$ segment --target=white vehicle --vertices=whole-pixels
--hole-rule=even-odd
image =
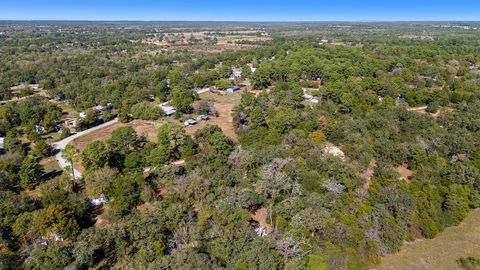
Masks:
[[[197,121],[193,119],[189,119],[184,122],[184,126],[188,126],[197,124]]]
[[[209,120],[209,116],[207,115],[199,115],[196,120],[196,121],[200,122],[201,121],[205,121]]]

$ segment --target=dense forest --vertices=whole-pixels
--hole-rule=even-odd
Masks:
[[[247,50],[229,50],[214,52],[159,47],[138,41],[153,30],[136,25],[129,27],[114,25],[68,25],[39,28],[29,24],[17,26],[5,25],[0,26],[0,137],[5,138],[0,165],[0,269],[367,269],[380,261],[383,255],[399,251],[405,241],[434,237],[446,227],[459,224],[471,210],[480,206],[480,32],[454,28],[448,34],[430,26],[388,26],[385,31],[372,34],[367,26],[357,25],[347,33],[319,28],[327,34],[297,33],[303,26],[269,26],[274,37],[272,41]],[[217,125],[207,125],[191,135],[175,120],[161,124],[153,142],[129,126],[116,128],[107,141],[93,141],[81,151],[70,146],[62,152],[73,163],[81,163],[85,171],[80,179],[72,177],[70,169],[54,174],[45,172],[41,161],[54,155],[52,133],[63,138],[70,136],[69,129],[58,129],[66,109],[87,112],[87,116],[80,120],[78,131],[117,117],[122,122],[140,119],[154,122],[167,117],[149,98],[154,95],[160,102],[169,101],[177,110],[173,119],[198,111],[209,114],[212,108],[198,108],[194,103],[202,100],[195,90],[213,86],[226,88],[235,84],[227,80],[232,74],[232,68],[242,68],[242,80],[252,84],[242,91],[240,101],[231,112],[236,138],[228,137]],[[19,83],[38,84],[48,97],[13,90]],[[428,39],[409,37],[426,29],[433,33]],[[91,205],[92,198],[106,198],[104,205]],[[100,115],[92,106],[112,106]],[[464,265],[476,263],[473,258],[459,258]]]

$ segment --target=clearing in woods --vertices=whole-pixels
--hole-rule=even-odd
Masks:
[[[193,135],[198,130],[206,126],[207,124],[220,126],[224,133],[231,138],[235,140],[237,139],[232,123],[232,118],[231,113],[234,106],[240,102],[241,93],[222,93],[222,96],[218,96],[209,92],[200,94],[200,96],[203,101],[208,101],[212,102],[219,113],[219,117],[212,117],[207,121],[199,122],[197,125],[186,127],[187,133]],[[134,128],[138,135],[144,135],[150,141],[156,142],[157,130],[165,121],[171,121],[182,124],[172,118],[165,118],[158,121],[134,120],[126,124],[122,123],[117,123],[97,131],[87,134],[72,141],[72,144],[81,151],[90,143],[96,140],[106,141],[110,138],[113,131],[120,127],[127,126],[131,126]]]
[[[113,131],[121,127],[126,126],[131,126],[134,128],[138,135],[144,135],[150,141],[156,142],[156,137],[158,128],[164,123],[161,121],[134,120],[128,123],[121,123],[119,122],[107,127],[97,131],[87,134],[72,141],[72,143],[75,147],[81,151],[90,143],[97,140],[102,141],[106,141],[110,138]]]
[[[446,270],[461,269],[456,261],[459,257],[476,256],[480,256],[480,209],[476,209],[471,211],[467,218],[459,226],[450,227],[441,232],[433,239],[423,239],[405,243],[400,252],[394,254],[390,254],[383,258],[381,264],[373,268],[376,270],[395,270],[399,269],[408,270],[425,270],[429,269],[442,270]]]
[[[212,102],[214,106],[219,113],[219,117],[212,117],[207,121],[202,121],[195,125],[186,127],[187,134],[193,135],[198,130],[209,124],[212,125],[218,125],[226,135],[236,141],[237,139],[232,123],[232,115],[231,115],[233,107],[240,102],[241,94],[239,93],[224,93],[220,96],[208,92],[200,94],[202,100]],[[138,135],[143,135],[150,141],[157,142],[157,131],[160,126],[167,121],[177,122],[178,120],[164,118],[164,119],[157,121],[135,120],[128,123],[121,123],[119,122],[91,133],[85,135],[75,139],[70,143],[82,152],[87,145],[96,140],[102,141],[106,141],[110,138],[113,131],[121,127],[127,126],[131,126],[134,128]],[[84,168],[79,160],[73,165],[79,172],[83,172]]]
[[[233,123],[232,110],[235,105],[240,103],[241,93],[237,92],[235,93],[231,93],[221,92],[222,95],[217,95],[210,92],[206,92],[201,94],[200,95],[201,101],[207,101],[212,102],[214,107],[218,111],[219,115],[218,117],[212,117],[207,121],[203,121],[194,126],[190,126],[186,128],[187,133],[192,135],[198,130],[204,127],[209,124],[212,125],[218,125],[227,136],[236,141],[237,141],[237,136],[234,130]]]

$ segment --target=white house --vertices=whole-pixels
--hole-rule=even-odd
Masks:
[[[83,119],[84,117],[85,119],[87,115],[86,112],[80,112],[79,117]]]
[[[5,138],[4,137],[0,137],[0,149],[4,149],[4,140]]]

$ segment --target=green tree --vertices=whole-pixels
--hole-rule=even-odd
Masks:
[[[140,203],[140,192],[143,187],[144,183],[143,177],[140,175],[127,175],[121,177],[112,183],[112,184],[107,190],[106,194],[110,199],[109,205],[116,211],[120,214],[123,215],[128,213],[132,207]]]
[[[126,157],[124,161],[124,167],[126,171],[133,172],[138,171],[142,171],[144,163],[144,158],[141,152],[137,151],[134,151],[129,154]]]
[[[58,234],[64,238],[69,239],[73,239],[79,232],[80,228],[76,221],[74,212],[67,210],[62,206],[58,204],[50,204],[49,206],[43,209],[33,212],[33,227],[34,231],[38,231],[41,235],[45,236],[49,236],[53,233]]]
[[[171,161],[173,157],[173,153],[171,149],[171,148],[164,146],[166,145],[159,144],[157,147],[152,150],[147,158],[147,163],[151,165],[152,166],[159,167],[164,165]]]
[[[121,127],[113,131],[111,137],[107,142],[108,146],[110,147],[112,151],[119,154],[123,156],[127,155],[134,150],[139,146],[140,141],[134,129],[130,125],[125,127]]]
[[[18,152],[19,153],[24,153],[24,150],[22,142],[17,138],[19,137],[18,133],[15,129],[11,129],[13,130],[8,131],[5,137],[4,142],[4,147],[6,151]]]
[[[53,151],[52,147],[45,141],[47,140],[38,140],[35,144],[32,151],[35,156],[41,158],[43,158],[48,157],[52,155]]]
[[[41,179],[43,174],[43,170],[42,168],[36,159],[32,157],[26,157],[22,163],[22,164],[21,168],[19,172],[20,180],[21,178],[20,184],[23,189],[30,189],[37,185]]]
[[[170,102],[176,109],[178,111],[184,113],[191,113],[193,110],[192,103],[194,99],[193,93],[189,90],[187,88],[179,87],[174,87],[171,92],[169,96]]]
[[[71,173],[71,177],[73,185],[76,186],[76,183],[75,179],[76,179],[74,166],[74,162],[78,160],[79,156],[79,152],[73,145],[69,144],[62,150],[62,157],[66,159],[70,164]]]
[[[21,269],[22,264],[21,263],[21,257],[15,253],[7,250],[3,251],[0,251],[0,269],[7,270],[14,270]]]
[[[249,127],[253,129],[255,129],[265,127],[267,126],[266,120],[264,114],[264,113],[260,107],[259,106],[255,106],[250,114],[250,120]]]
[[[104,167],[108,164],[110,154],[109,150],[107,146],[104,142],[100,141],[94,141],[86,146],[82,153],[82,163],[85,169],[89,171]]]
[[[30,259],[25,262],[25,269],[32,270],[50,270],[63,269],[73,262],[72,256],[67,247],[62,245],[61,243],[54,243],[46,247],[41,247],[34,250]]]

